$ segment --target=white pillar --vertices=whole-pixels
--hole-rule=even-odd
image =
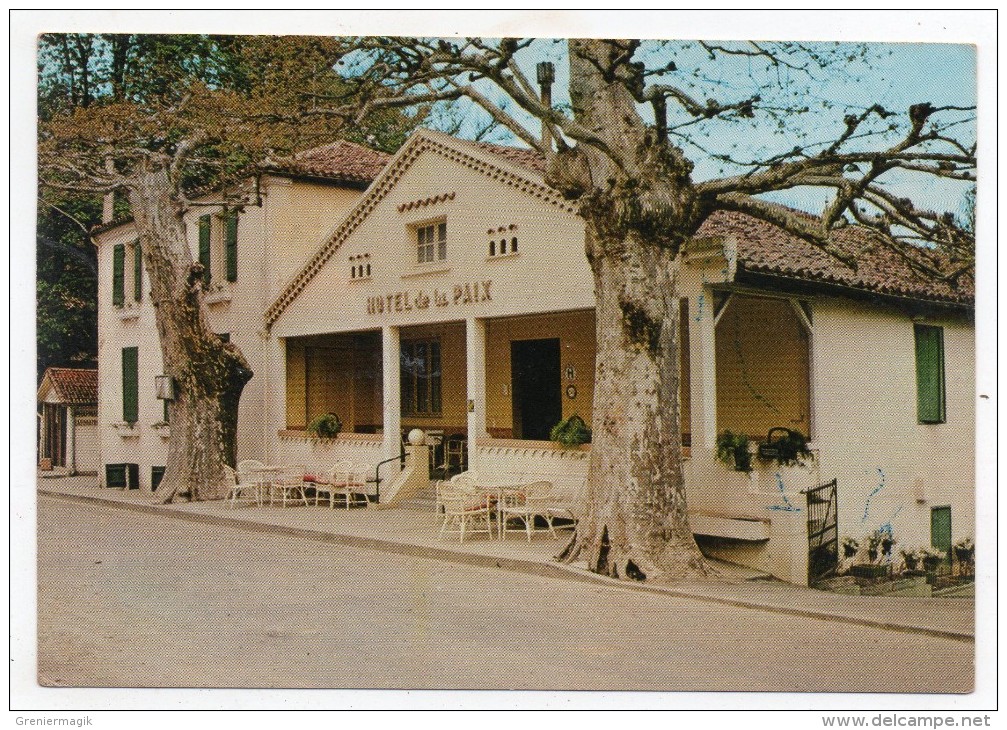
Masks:
[[[399,327],[385,325],[382,329],[382,353],[383,445],[384,458],[391,458],[401,453],[401,407],[400,384],[400,346]],[[395,469],[391,463],[388,468]]]
[[[65,466],[72,474],[76,474],[76,465],[75,418],[75,409],[72,407],[67,407],[66,430],[66,461]]]
[[[286,338],[274,337],[266,330],[262,335],[264,381],[263,386],[263,399],[265,411],[261,422],[263,443],[262,456],[249,456],[248,458],[262,459],[267,463],[275,464],[280,463],[278,431],[287,429],[287,414],[286,389],[287,377]]]
[[[716,441],[716,375],[715,346],[715,315],[711,291],[704,287],[689,301],[690,332],[691,416],[692,449],[713,449]]]
[[[466,322],[466,368],[467,398],[468,463],[470,469],[476,469],[477,453],[476,440],[487,436],[486,423],[486,325],[484,319],[468,318]]]

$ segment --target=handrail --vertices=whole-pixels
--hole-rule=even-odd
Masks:
[[[400,447],[400,454],[385,460],[378,462],[375,467],[375,480],[374,478],[376,492],[375,496],[378,503],[380,503],[380,485],[381,481],[380,474],[380,469],[382,465],[398,460],[400,461],[400,468],[404,470],[406,455],[404,445]]]

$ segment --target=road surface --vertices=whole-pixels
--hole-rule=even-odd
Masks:
[[[39,682],[47,686],[482,689],[883,692],[965,692],[973,685],[973,647],[970,643],[724,605],[633,590],[439,562],[210,525],[45,496],[39,496]]]

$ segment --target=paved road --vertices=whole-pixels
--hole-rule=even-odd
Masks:
[[[415,688],[798,691],[965,692],[972,687],[973,647],[968,643],[722,605],[637,591],[431,561],[202,524],[43,496],[39,501],[39,682],[49,686]]]

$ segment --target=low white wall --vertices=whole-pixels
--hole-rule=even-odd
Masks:
[[[100,449],[99,434],[96,419],[92,417],[75,419],[74,445],[74,467],[76,472],[89,474],[98,472],[100,464]]]
[[[584,494],[590,452],[588,446],[573,448],[562,448],[552,442],[484,438],[477,440],[474,469],[501,481],[524,481],[545,480],[553,483],[555,493],[563,499],[570,499]]]
[[[349,460],[357,464],[367,464],[374,466],[384,459],[382,448],[382,437],[368,434],[340,434],[336,439],[325,439],[313,438],[300,431],[285,431],[279,431],[277,442],[273,445],[276,453],[274,460],[278,465],[303,465],[309,473],[327,473],[339,460]],[[381,467],[382,483],[386,483],[399,472],[399,462],[392,462]],[[369,471],[369,478],[373,478],[373,471]]]

